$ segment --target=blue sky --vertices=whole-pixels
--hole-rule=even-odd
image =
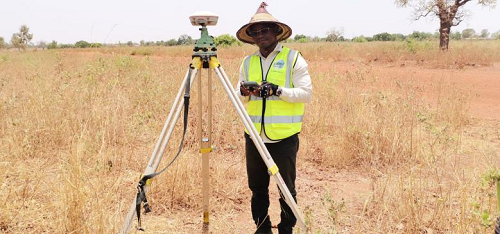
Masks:
[[[73,43],[79,40],[85,40],[91,42],[111,43],[144,40],[148,41],[167,40],[187,34],[195,38],[199,38],[199,31],[189,23],[188,16],[197,11],[210,11],[219,15],[219,24],[209,29],[210,34],[215,36],[227,33],[233,35],[243,25],[248,23],[261,1],[238,1],[234,0],[212,1],[191,0],[185,1],[149,0],[143,1],[121,0],[87,0],[83,1],[65,0],[17,0],[13,1],[4,1],[0,6],[0,36],[9,42],[13,33],[18,31],[21,24],[26,24],[34,35],[32,42],[56,40],[61,43]],[[293,33],[324,37],[331,28],[343,29],[345,37],[350,38],[361,35],[369,36],[382,32],[409,34],[414,31],[436,32],[440,21],[431,18],[415,21],[411,21],[411,9],[397,7],[392,0],[305,0],[301,1],[267,0],[269,12],[279,20],[292,27]],[[493,9],[478,6],[476,1],[471,1],[464,6],[473,13],[468,20],[453,28],[452,31],[461,31],[466,28],[473,28],[478,32],[486,28],[492,33],[500,30],[500,6]]]

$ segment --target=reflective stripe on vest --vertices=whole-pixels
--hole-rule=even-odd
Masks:
[[[263,130],[268,138],[272,140],[278,140],[286,138],[295,134],[301,131],[302,121],[304,110],[304,103],[289,103],[276,96],[272,96],[265,99],[259,97],[251,96],[247,108],[247,112],[259,133]],[[251,55],[245,58],[243,65],[245,81],[255,81],[259,83],[264,80],[282,87],[293,88],[293,68],[299,53],[284,46],[281,52],[278,53],[272,62],[267,74],[263,77],[261,58],[257,55]]]

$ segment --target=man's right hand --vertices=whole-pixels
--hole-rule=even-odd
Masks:
[[[260,94],[260,89],[255,89],[252,91],[248,90],[250,89],[245,88],[243,84],[244,84],[243,80],[240,84],[240,92],[242,96],[248,96],[253,95],[258,97]]]

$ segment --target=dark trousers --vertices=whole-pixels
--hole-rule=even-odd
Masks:
[[[271,222],[268,215],[269,199],[269,188],[270,177],[268,173],[268,169],[251,139],[248,134],[245,134],[246,143],[245,147],[246,151],[246,157],[248,181],[249,187],[252,192],[251,204],[252,216],[257,226],[257,232],[263,232],[270,231],[271,227]],[[269,143],[265,144],[273,159],[279,169],[279,172],[296,202],[296,191],[295,187],[296,171],[296,157],[299,147],[299,139],[297,134],[276,143]],[[278,225],[279,233],[292,233],[292,229],[296,222],[296,218],[291,210],[282,197],[279,200],[281,207],[281,221]]]

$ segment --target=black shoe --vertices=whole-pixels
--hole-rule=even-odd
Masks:
[[[293,232],[293,227],[287,226],[286,227],[280,224],[278,224],[278,233],[281,234],[292,234]]]
[[[266,230],[258,230],[254,233],[257,234],[273,234],[272,230],[270,229]]]

